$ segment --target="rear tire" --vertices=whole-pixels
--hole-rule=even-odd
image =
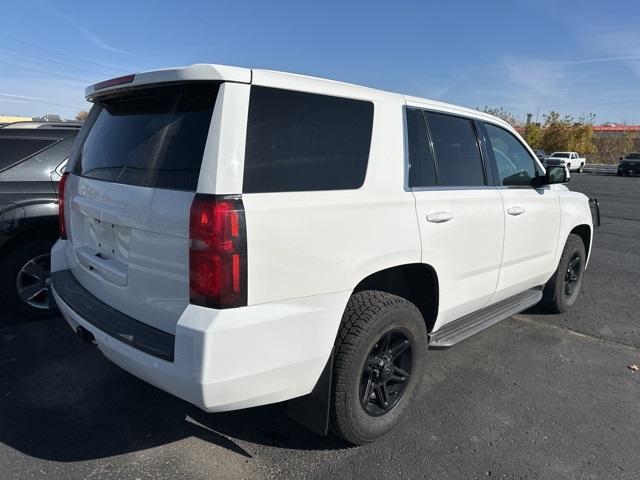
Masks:
[[[578,173],[583,173],[584,168],[584,164],[582,163],[581,163],[578,169]]]
[[[330,427],[333,432],[352,444],[361,445],[377,440],[393,429],[398,423],[419,392],[421,387],[428,344],[424,319],[415,305],[405,299],[385,292],[369,290],[355,293],[349,300],[335,344],[335,353],[330,410]]]
[[[7,253],[5,258],[0,265],[0,294],[5,305],[11,312],[17,315],[34,319],[40,319],[52,317],[58,312],[50,292],[50,252],[54,241],[31,241]],[[32,300],[27,299],[33,295]]]
[[[581,237],[575,234],[570,234],[565,245],[558,267],[553,276],[545,286],[543,294],[542,306],[551,312],[556,313],[561,313],[570,309],[575,303],[580,293],[582,287],[586,257],[586,250]]]

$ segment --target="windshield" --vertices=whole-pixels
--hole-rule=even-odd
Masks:
[[[554,153],[550,156],[557,158],[569,158],[570,156],[570,154],[569,153],[561,152],[557,152],[555,153]]]
[[[183,190],[196,190],[205,145],[219,85],[208,83],[199,83],[158,87],[135,91],[125,95],[96,102],[97,114],[92,114],[93,122],[77,157],[74,173],[91,178],[125,184]]]
[[[633,154],[629,154],[626,158],[630,160],[640,160],[640,153],[631,153]]]

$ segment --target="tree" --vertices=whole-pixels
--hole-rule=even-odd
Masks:
[[[475,108],[480,111],[497,117],[505,121],[511,125],[516,126],[518,122],[515,116],[510,112],[502,107],[496,107],[498,108],[485,106],[481,108]]]
[[[83,110],[81,111],[80,111],[76,114],[75,119],[78,121],[84,122],[86,119],[88,115],[88,112]]]
[[[539,146],[547,152],[560,151],[575,151],[581,154],[589,154],[597,152],[593,136],[593,125],[594,116],[592,115],[575,119],[569,115],[562,116],[557,112],[551,111],[544,115],[544,124],[542,128],[541,137],[539,141]]]
[[[540,125],[536,123],[530,123],[524,128],[523,136],[527,143],[533,148],[541,148],[541,143],[543,131]]]

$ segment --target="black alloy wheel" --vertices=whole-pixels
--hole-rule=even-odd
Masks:
[[[542,305],[551,312],[556,313],[561,313],[570,309],[576,302],[581,292],[587,255],[585,244],[580,236],[572,233],[568,237],[565,245],[556,271],[544,287],[543,294]]]
[[[579,282],[581,270],[581,263],[579,254],[576,251],[571,257],[567,266],[564,282],[564,292],[566,297],[569,298],[573,296],[575,292]]]
[[[411,408],[420,392],[425,370],[425,364],[428,342],[425,320],[415,304],[406,299],[387,292],[372,290],[354,292],[347,305],[335,343],[330,408],[330,427],[333,433],[353,444],[360,445],[374,441],[391,431]]]
[[[363,369],[360,387],[360,397],[361,405],[368,414],[375,417],[383,415],[390,411],[400,400],[405,390],[411,374],[412,352],[410,341],[402,332],[395,330],[383,335],[370,351]]]

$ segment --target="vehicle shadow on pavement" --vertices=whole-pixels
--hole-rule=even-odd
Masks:
[[[233,412],[209,414],[138,379],[106,360],[96,347],[79,343],[62,318],[32,322],[0,316],[0,442],[27,455],[43,459],[68,462],[102,458],[151,448],[190,437],[196,437],[246,457],[252,457],[241,445],[243,441],[289,449],[321,450],[348,448],[345,443],[334,437],[320,437],[298,425],[287,417],[285,405],[279,404]]]

